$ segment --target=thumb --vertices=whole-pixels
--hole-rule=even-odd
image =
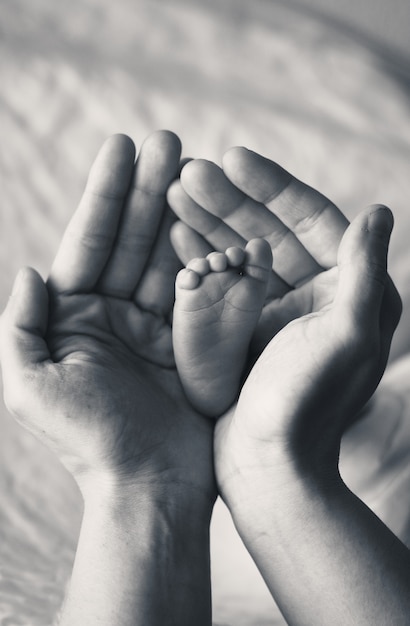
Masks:
[[[391,211],[383,205],[373,205],[357,216],[347,229],[340,244],[338,255],[339,280],[335,300],[336,307],[340,307],[341,311],[351,319],[351,315],[356,323],[368,325],[372,323],[379,324],[381,307],[388,279],[387,268],[387,256],[390,237],[393,226],[393,217]]]
[[[50,354],[44,338],[46,332],[48,320],[48,294],[46,286],[38,273],[29,268],[24,268],[17,274],[12,293],[1,319],[0,332],[0,357],[2,365],[4,384],[4,390],[7,404],[14,404],[13,398],[17,398],[24,392],[29,380],[32,380],[34,367],[50,359]]]

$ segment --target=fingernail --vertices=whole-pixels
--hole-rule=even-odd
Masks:
[[[383,205],[375,205],[372,209],[368,216],[368,227],[370,231],[381,235],[387,239],[389,238],[393,227],[394,221],[393,215],[390,209]]]

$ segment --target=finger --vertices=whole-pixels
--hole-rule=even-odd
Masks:
[[[223,252],[229,247],[238,247],[245,248],[247,240],[227,224],[221,218],[205,209],[192,198],[188,194],[183,188],[180,182],[177,181],[170,186],[168,193],[168,201],[173,211],[177,214],[181,221],[194,230],[206,241],[213,250]],[[268,288],[268,297],[276,298],[284,294],[289,290],[289,286],[276,272],[272,272],[270,278]],[[181,237],[177,243],[178,247],[177,252],[180,257],[185,259],[189,256],[188,252],[184,253],[183,248],[183,240]],[[196,161],[191,161],[187,167],[191,167]],[[196,253],[192,256],[202,256]],[[249,239],[255,238],[252,234]],[[191,243],[192,239],[188,241]]]
[[[349,222],[335,205],[320,193],[297,179],[274,162],[244,148],[237,147],[229,150],[223,157],[223,170],[227,177],[244,193],[264,205],[292,231],[304,247],[321,267],[328,269],[336,264],[338,246]]]
[[[134,163],[135,149],[131,139],[123,135],[115,135],[106,141],[99,152],[91,169],[82,199],[66,230],[52,267],[48,284],[54,290],[67,293],[91,291],[96,284],[112,250],[123,205],[130,183]]]
[[[389,241],[393,225],[393,217],[389,209],[381,205],[374,205],[357,216],[347,230],[340,245],[338,256],[338,266],[339,274],[338,285],[335,297],[335,310],[340,310],[340,316],[348,320],[352,319],[361,328],[375,329],[379,330],[381,308],[388,278],[387,269],[387,257]]]
[[[183,222],[178,220],[172,225],[170,233],[170,238],[175,252],[183,265],[186,266],[192,258],[205,258],[208,254],[214,250],[202,236]]]
[[[175,181],[170,187],[168,191],[167,198],[170,206],[181,221],[201,235],[209,244],[215,250],[221,251],[231,246],[245,247],[247,241],[227,225],[218,217],[213,215],[196,202],[183,188],[180,181]]]
[[[297,286],[319,272],[321,268],[282,221],[262,204],[251,198],[232,184],[225,175],[221,168],[211,162],[203,160],[194,160],[184,167],[181,173],[181,182],[184,189],[193,200],[213,216],[227,225],[243,239],[248,241],[254,238],[263,238],[270,244],[273,254],[275,272],[289,285]]]
[[[144,310],[152,312],[160,316],[167,316],[173,307],[174,299],[174,288],[176,275],[182,266],[178,258],[175,253],[170,240],[170,229],[176,218],[169,208],[165,213],[152,252],[145,269],[144,274],[140,282],[134,295],[134,300],[137,305]]]
[[[181,145],[179,138],[169,131],[157,131],[148,136],[141,148],[135,168],[133,178],[119,226],[117,236],[110,257],[98,284],[98,290],[106,295],[128,298],[132,295],[141,277],[154,243],[166,203],[166,191],[170,183],[178,173]]]
[[[28,388],[40,364],[51,362],[49,350],[44,339],[48,320],[48,295],[46,287],[40,276],[33,269],[25,268],[18,273],[14,286],[13,291],[1,320],[0,335],[0,353],[2,366],[6,404],[12,412],[18,412],[20,397]]]

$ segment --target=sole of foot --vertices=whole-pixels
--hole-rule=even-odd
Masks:
[[[217,417],[223,414],[238,396],[243,373],[246,367],[249,345],[264,304],[269,275],[272,268],[272,255],[270,245],[263,239],[250,240],[244,250],[237,247],[228,248],[225,252],[212,252],[205,258],[193,258],[176,278],[176,294],[173,321],[173,341],[175,358],[181,381],[187,396],[194,408],[206,416]]]

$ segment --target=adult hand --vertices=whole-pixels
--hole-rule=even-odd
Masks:
[[[127,137],[115,136],[106,142],[94,163],[83,198],[65,233],[46,286],[36,271],[27,268],[21,271],[2,321],[2,357],[6,402],[17,419],[51,447],[82,485],[90,474],[109,475],[121,481],[141,472],[147,480],[180,473],[181,481],[192,481],[192,488],[212,493],[209,451],[210,427],[186,405],[174,367],[169,316],[173,304],[174,278],[179,264],[168,242],[170,217],[165,208],[165,192],[179,168],[180,143],[174,135],[164,132],[151,135],[143,145],[134,169],[134,146]]]
[[[222,417],[216,425],[215,462],[220,492],[228,505],[239,533],[263,576],[288,624],[299,626],[307,624],[375,624],[405,623],[410,609],[409,580],[410,552],[391,532],[343,483],[338,472],[338,457],[342,434],[354,415],[373,393],[384,371],[393,334],[401,313],[400,303],[387,276],[387,250],[393,219],[386,207],[375,206],[360,214],[347,229],[339,248],[338,266],[325,272],[327,284],[314,294],[315,312],[294,320],[273,338],[257,361],[244,384],[235,413]]]
[[[215,492],[212,456],[213,425],[198,415],[186,402],[174,365],[169,320],[174,298],[174,282],[179,263],[168,240],[172,218],[165,201],[166,189],[179,170],[180,142],[174,134],[163,131],[148,136],[134,165],[135,150],[130,138],[115,135],[104,144],[93,166],[83,198],[66,231],[46,285],[33,269],[21,270],[1,322],[1,355],[6,403],[19,422],[52,448],[77,481],[85,499],[85,513],[65,624],[83,623],[162,623],[171,610],[177,623],[193,623],[201,610],[200,624],[209,622],[209,547],[206,540]],[[197,582],[200,594],[190,593]]]
[[[233,510],[242,498],[247,485],[250,491],[244,501],[249,502],[250,492],[258,489],[263,483],[262,477],[272,473],[269,468],[274,467],[277,476],[287,460],[289,468],[306,477],[311,476],[333,480],[338,476],[338,458],[342,435],[354,417],[374,392],[385,369],[393,334],[401,314],[400,302],[387,278],[387,248],[393,221],[389,209],[376,205],[358,215],[346,231],[339,248],[338,265],[324,273],[319,289],[313,289],[313,312],[292,321],[273,338],[256,362],[243,386],[236,409],[217,421],[215,441],[216,471],[221,493]]]

